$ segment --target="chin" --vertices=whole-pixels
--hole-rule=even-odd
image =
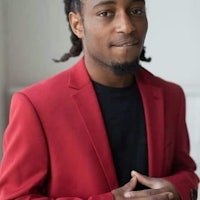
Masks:
[[[132,74],[134,75],[140,68],[139,61],[138,59],[133,61],[117,62],[112,62],[110,66],[110,68],[113,72],[114,74],[119,75],[123,75]]]

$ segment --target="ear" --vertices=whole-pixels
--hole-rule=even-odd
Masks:
[[[70,12],[68,16],[69,20],[69,23],[71,28],[73,32],[78,38],[82,39],[83,35],[83,25],[81,17],[79,13],[71,12]]]

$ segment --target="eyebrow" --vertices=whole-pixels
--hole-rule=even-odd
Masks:
[[[94,8],[101,6],[113,4],[116,4],[116,1],[110,0],[106,0],[108,1],[101,1],[95,5],[94,4]]]
[[[116,4],[116,0],[104,0],[106,1],[101,1],[95,5],[94,5],[93,9],[94,8],[101,6],[113,4]],[[145,0],[128,0],[131,2],[145,2]]]

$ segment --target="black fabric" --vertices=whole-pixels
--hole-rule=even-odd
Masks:
[[[115,88],[104,86],[94,82],[94,86],[97,95],[104,119],[107,130],[108,136],[110,143],[117,175],[119,184],[121,186],[128,182],[131,177],[130,173],[133,169],[143,174],[148,175],[148,160],[147,145],[146,134],[145,121],[142,100],[136,83],[134,82],[131,86],[124,88]],[[138,186],[137,190],[138,189],[142,189],[145,187]],[[103,149],[103,143],[102,146]]]

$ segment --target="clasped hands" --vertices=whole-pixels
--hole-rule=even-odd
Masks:
[[[130,181],[123,186],[119,188],[113,190],[112,193],[114,196],[115,200],[180,200],[180,198],[173,185],[169,182],[161,178],[154,178],[143,175],[135,171],[132,171],[131,174],[132,177]],[[149,189],[134,191],[135,188],[137,184],[138,183],[148,187]]]

